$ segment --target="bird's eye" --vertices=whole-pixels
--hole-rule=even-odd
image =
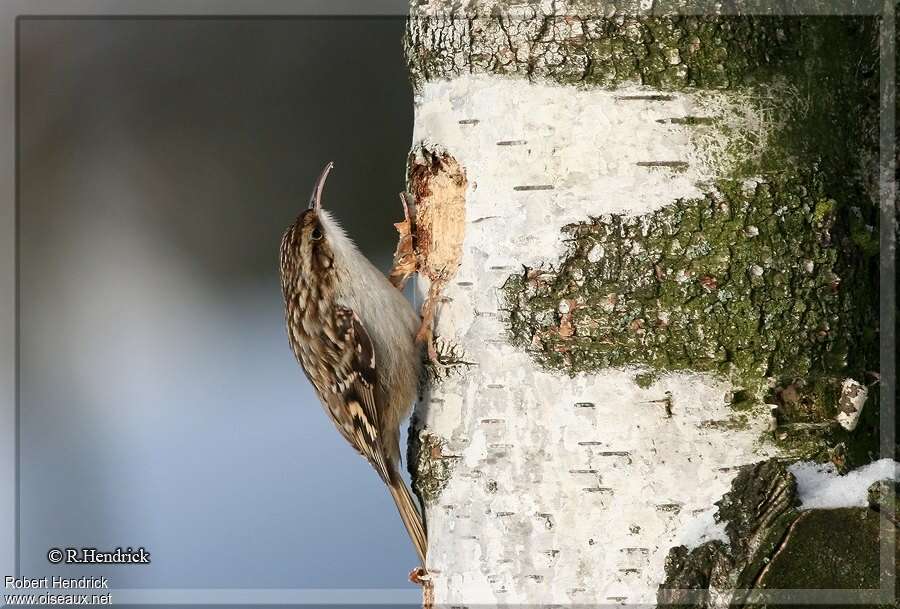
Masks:
[[[311,239],[314,241],[318,241],[322,239],[323,235],[320,228],[316,227],[312,230],[311,235]]]

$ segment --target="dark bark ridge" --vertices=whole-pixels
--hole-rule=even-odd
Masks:
[[[800,25],[796,19],[768,16],[737,16],[726,19],[716,16],[654,16],[634,14],[628,2],[554,3],[555,12],[545,11],[539,4],[517,3],[498,3],[491,9],[452,10],[436,17],[414,9],[407,31],[406,44],[410,73],[416,86],[427,80],[451,78],[470,73],[489,73],[551,80],[565,84],[612,86],[630,81],[664,89],[701,88],[725,88],[747,85],[760,69],[791,57]]]
[[[891,513],[883,524],[875,503],[869,508],[852,508],[799,510],[794,477],[776,459],[741,468],[730,490],[719,503],[718,520],[726,523],[727,544],[719,540],[705,543],[691,550],[681,546],[671,549],[666,564],[666,579],[660,587],[658,598],[661,605],[678,603],[699,609],[714,606],[706,591],[711,589],[728,594],[728,590],[876,589],[880,587],[881,568],[879,554],[880,534],[897,534],[896,519]],[[882,497],[887,488],[896,493],[892,480],[874,483],[870,492]],[[765,606],[749,603],[745,592],[743,597],[735,596],[731,603],[744,607]]]

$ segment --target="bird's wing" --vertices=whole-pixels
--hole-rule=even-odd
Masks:
[[[391,481],[391,470],[385,458],[380,430],[378,411],[375,402],[376,362],[373,344],[358,315],[347,307],[338,307],[335,313],[334,336],[328,336],[335,346],[333,363],[334,384],[327,388],[329,396],[327,402],[331,415],[345,439],[367,459],[386,483]]]

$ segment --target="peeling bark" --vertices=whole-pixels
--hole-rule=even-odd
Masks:
[[[460,263],[465,226],[465,193],[467,182],[465,174],[459,164],[452,156],[423,147],[410,157],[409,182],[416,202],[415,247],[418,274],[430,285],[422,309],[422,327],[416,339],[426,342],[432,366],[440,363],[433,336],[434,314],[444,287],[454,276]]]

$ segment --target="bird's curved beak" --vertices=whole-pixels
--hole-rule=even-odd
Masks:
[[[329,162],[324,168],[316,182],[309,201],[309,209],[314,210],[318,210],[321,206],[321,199],[324,186],[327,177],[334,165],[334,162]]]

